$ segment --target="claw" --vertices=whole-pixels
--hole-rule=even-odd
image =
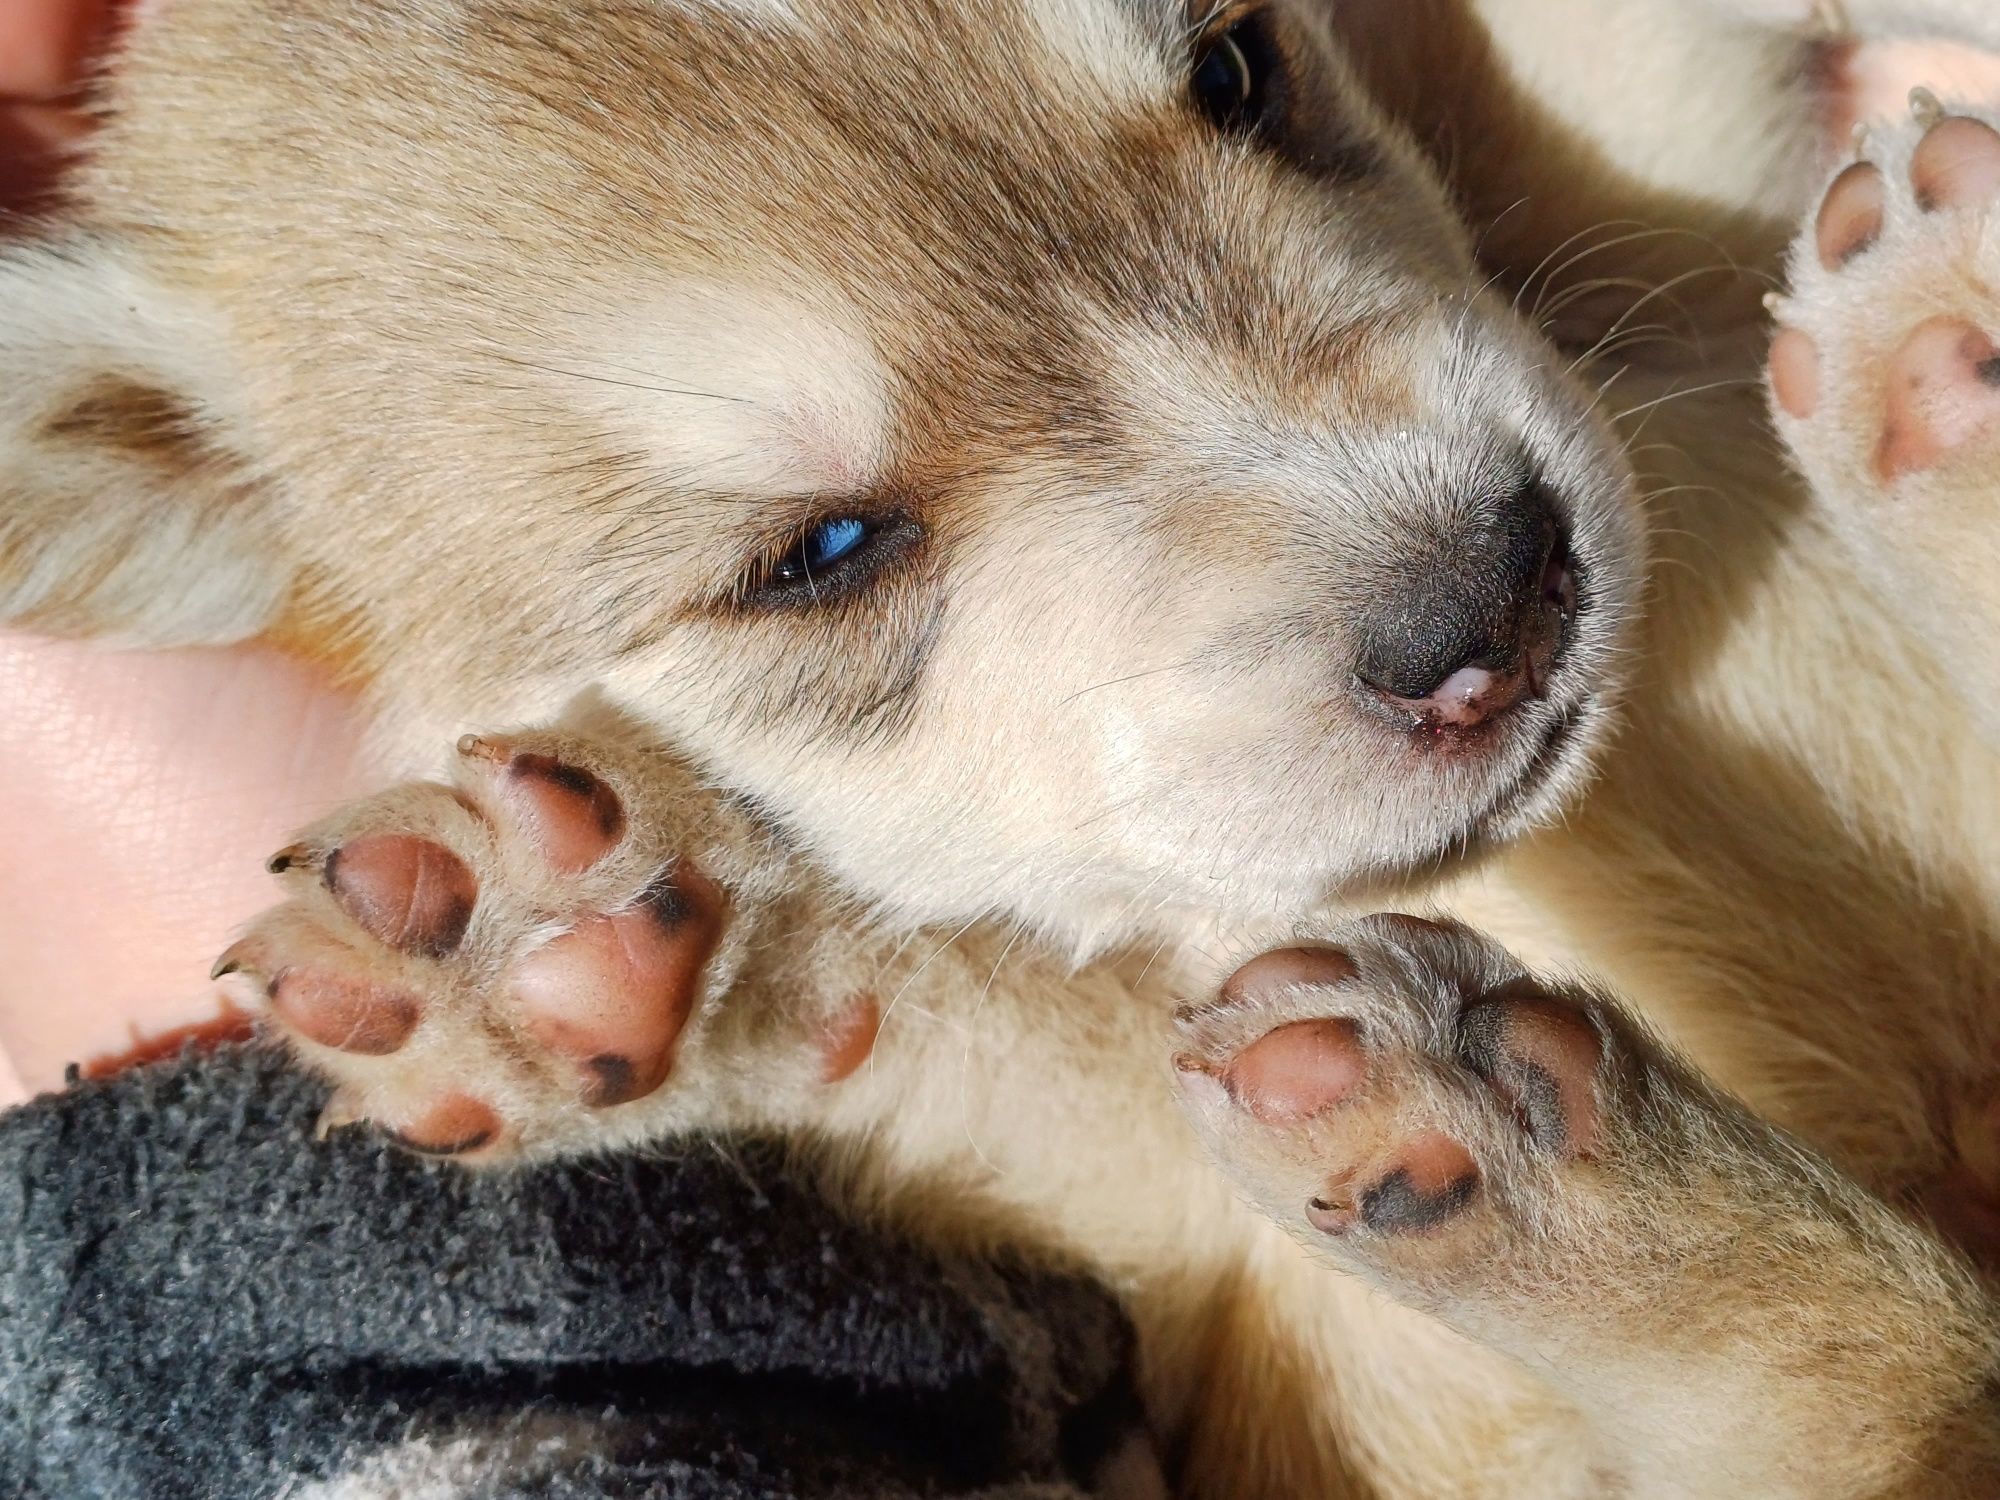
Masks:
[[[294,868],[316,866],[320,857],[318,852],[303,844],[293,844],[277,852],[266,863],[267,872],[273,875],[281,875]]]
[[[1827,38],[1847,37],[1851,29],[1842,0],[1816,0],[1811,23],[1817,35]]]
[[[1908,97],[1911,114],[1918,124],[1927,129],[1936,125],[1943,117],[1945,112],[1943,106],[1934,92],[1927,87],[1919,86],[1911,89]]]
[[[252,941],[247,938],[229,946],[212,967],[209,977],[213,983],[240,972],[255,971],[255,962],[251,956]]]
[[[335,1131],[364,1123],[367,1117],[360,1109],[355,1095],[343,1087],[331,1094],[316,1120],[313,1134],[315,1140],[323,1141]]]
[[[509,760],[510,752],[501,744],[476,734],[466,734],[456,742],[456,751],[460,756],[496,764],[503,764]]]

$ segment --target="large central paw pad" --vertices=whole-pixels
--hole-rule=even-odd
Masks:
[[[1446,1241],[1462,1231],[1474,1241],[1531,1215],[1530,1195],[1544,1190],[1550,1173],[1594,1156],[1606,1136],[1605,1091],[1616,1070],[1608,1038],[1588,1004],[1536,984],[1507,955],[1463,928],[1406,917],[1373,917],[1312,942],[1263,954],[1233,973],[1213,1001],[1185,1008],[1177,1018],[1184,1044],[1174,1063],[1198,1128],[1229,1172],[1276,1218],[1368,1259],[1395,1242]]]
[[[730,894],[745,874],[733,845],[687,822],[686,806],[660,794],[662,767],[645,755],[548,733],[461,741],[451,784],[410,783],[328,820],[270,862],[291,893],[224,956],[217,973],[244,975],[306,1056],[339,1081],[327,1123],[371,1119],[409,1148],[432,1154],[499,1159],[652,1130],[648,1105],[674,1074],[705,1006],[725,989],[738,961]],[[854,1044],[842,1037],[826,1044],[843,1059]],[[832,1064],[807,1058],[800,1066],[826,1073]]]

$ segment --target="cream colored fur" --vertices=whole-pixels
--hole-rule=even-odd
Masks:
[[[799,897],[835,914],[826,948],[766,947],[769,1010],[714,1001],[715,1057],[624,1127],[632,1140],[680,1123],[783,1123],[830,1135],[849,1191],[940,1239],[1030,1241],[1090,1262],[1126,1290],[1140,1326],[1150,1411],[1188,1496],[1982,1496],[1996,1485],[1994,1308],[1949,1251],[1888,1209],[1945,1170],[1951,1102],[2000,1087],[2000,764],[1896,597],[1872,590],[1786,468],[1762,414],[1760,296],[1815,180],[1795,86],[1807,42],[1690,0],[1435,0],[1345,8],[1329,109],[1384,165],[1348,197],[1215,150],[1158,99],[1187,16],[1133,0],[605,7],[585,58],[566,14],[427,3],[394,9],[177,0],[135,36],[65,252],[11,251],[0,272],[51,291],[2,296],[0,588],[9,613],[72,631],[233,638],[260,623],[366,681],[399,770],[424,769],[458,729],[549,715],[594,687],[765,813],[830,882]],[[1245,1202],[1196,1145],[1167,1083],[1168,1011],[1275,936],[1395,899],[1442,902],[1529,959],[1586,970],[1810,1156],[1663,1062],[1708,1189],[1618,1187],[1598,1251],[1436,1302],[1331,1271]],[[1427,505],[1486,478],[1499,431],[1523,436],[1565,491],[1603,593],[1576,689],[1586,728],[1541,796],[1485,817],[1527,757],[1442,771],[1388,757],[1323,684],[1347,619],[1251,638],[1276,604],[1366,600]],[[923,494],[950,560],[854,628],[733,616],[722,597],[743,556],[799,523],[824,488]],[[873,1062],[824,1095],[766,1071],[757,1031],[852,983],[890,1002]],[[70,453],[91,425],[57,422],[109,374],[114,412],[164,390],[178,439]],[[879,686],[926,649],[924,685],[905,721],[872,720]],[[1113,437],[1083,459],[1053,440],[1086,395]],[[718,91],[712,137],[673,118],[687,77]],[[940,129],[899,136],[873,109],[885,84]],[[424,1079],[487,1078],[482,1053],[423,1057]],[[1432,879],[1429,856],[1524,835]],[[987,175],[950,133],[1010,152]],[[586,1121],[564,1145],[620,1144]],[[1622,1246],[1660,1253],[1641,1280]]]

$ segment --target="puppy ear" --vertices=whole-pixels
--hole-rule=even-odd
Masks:
[[[149,645],[226,642],[255,634],[275,618],[290,585],[267,521],[267,496],[227,437],[227,343],[218,317],[148,281],[112,245],[73,238],[0,251],[0,621],[43,632]]]

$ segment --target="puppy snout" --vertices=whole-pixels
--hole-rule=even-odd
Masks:
[[[1576,573],[1553,508],[1538,487],[1527,484],[1475,525],[1436,538],[1429,556],[1412,558],[1364,619],[1356,675],[1364,691],[1408,722],[1428,728],[1465,730],[1480,727],[1546,691],[1577,609]]]

